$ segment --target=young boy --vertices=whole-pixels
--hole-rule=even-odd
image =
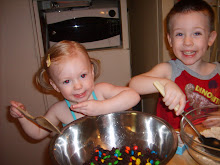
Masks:
[[[130,80],[130,86],[142,95],[158,92],[152,83],[155,81],[159,81],[165,88],[165,98],[159,98],[157,108],[157,115],[167,121],[176,129],[180,127],[180,121],[181,117],[179,115],[184,111],[188,111],[194,108],[204,106],[215,104],[220,104],[220,65],[218,62],[210,63],[203,60],[202,59],[208,49],[215,41],[217,34],[214,30],[214,13],[209,4],[202,0],[182,0],[177,3],[174,6],[168,14],[167,19],[167,36],[168,42],[176,57],[177,58],[166,63],[161,63],[157,65],[150,71],[134,77]],[[175,108],[179,103],[179,108],[175,115],[174,111],[168,111]]]

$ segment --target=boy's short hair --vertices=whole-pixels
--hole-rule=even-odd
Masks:
[[[166,20],[166,25],[168,35],[170,32],[170,19],[175,15],[179,13],[186,13],[195,11],[196,12],[202,12],[208,16],[209,22],[210,32],[214,30],[215,15],[213,10],[212,8],[206,1],[202,0],[180,0],[179,2],[175,4],[168,14]]]

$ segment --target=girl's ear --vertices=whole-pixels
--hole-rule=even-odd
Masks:
[[[95,77],[94,74],[95,70],[94,72],[95,67],[94,69],[94,64],[92,64],[92,73],[93,77]]]
[[[170,46],[171,48],[172,46],[172,40],[169,34],[167,34],[167,39]]]
[[[208,45],[208,46],[212,46],[212,45],[214,42],[217,36],[217,32],[216,31],[212,31],[209,36]]]
[[[49,81],[51,85],[54,89],[55,90],[58,92],[60,92],[60,91],[54,82],[53,82],[50,78]]]

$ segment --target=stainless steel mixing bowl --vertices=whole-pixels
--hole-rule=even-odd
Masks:
[[[148,147],[149,148],[157,152],[159,156],[163,158],[160,164],[166,164],[174,155],[176,151],[177,147],[177,136],[173,128],[165,121],[155,116],[150,115],[146,113],[134,111],[123,111],[125,112],[113,113],[99,116],[95,117],[85,117],[77,120],[69,124],[63,128],[61,135],[55,136],[51,142],[50,149],[50,153],[52,157],[55,162],[61,165],[80,165],[87,161],[91,159],[93,150],[99,144],[102,148],[110,150],[114,147],[119,148],[123,146],[131,146],[135,144],[144,148]]]
[[[220,149],[210,147],[201,143],[200,142],[197,135],[189,125],[183,117],[180,123],[181,127],[181,131],[180,134],[183,142],[186,144],[187,150],[189,153],[199,164],[204,165],[220,165]],[[215,105],[217,106],[209,106],[201,108],[194,109],[184,115],[192,122],[199,132],[203,132],[205,130],[209,132],[210,132],[210,129],[216,127],[220,127],[220,105]],[[209,120],[214,119],[212,118],[216,119],[214,120],[216,125],[214,125],[210,128],[206,128],[203,123],[205,120]],[[209,137],[213,137],[213,133],[209,133]],[[215,132],[216,135],[220,136],[220,132]]]

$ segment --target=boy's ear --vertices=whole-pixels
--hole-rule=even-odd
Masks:
[[[51,85],[54,89],[55,90],[58,92],[60,92],[60,91],[57,87],[55,83],[50,79],[49,80],[49,81]]]
[[[209,36],[208,45],[208,46],[212,46],[212,45],[214,42],[217,36],[217,32],[216,31],[212,31]]]
[[[169,34],[167,34],[167,39],[170,46],[171,47],[172,47],[172,43],[171,38]]]

